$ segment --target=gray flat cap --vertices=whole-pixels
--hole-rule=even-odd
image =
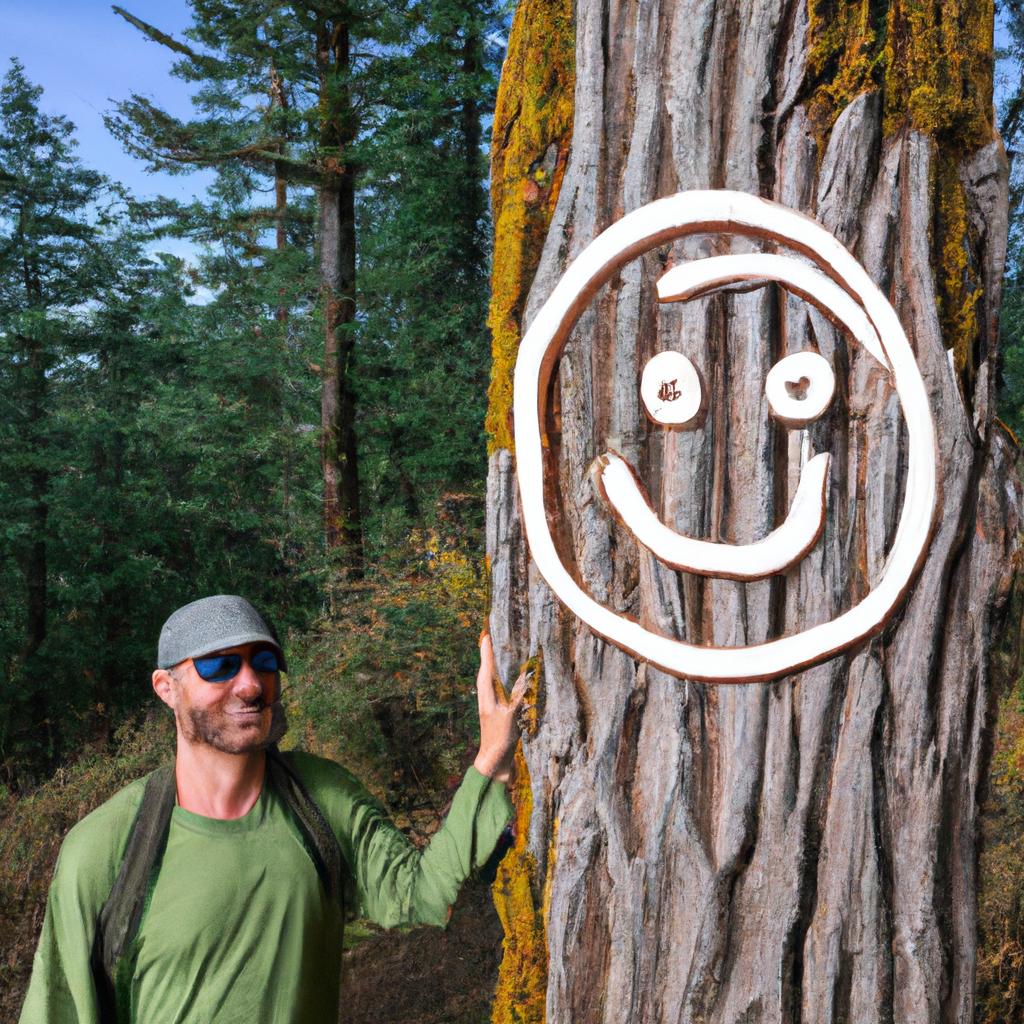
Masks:
[[[159,637],[157,663],[158,668],[168,669],[187,659],[242,644],[261,642],[269,644],[280,656],[282,668],[286,666],[283,652],[274,630],[248,601],[241,597],[232,595],[216,595],[192,602],[174,611],[164,623]]]

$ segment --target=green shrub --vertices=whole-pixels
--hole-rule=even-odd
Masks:
[[[412,531],[404,548],[368,571],[363,579],[343,585],[334,595],[335,611],[318,622],[311,633],[290,652],[290,687],[287,698],[291,723],[290,741],[343,762],[389,803],[401,807],[434,806],[472,758],[478,738],[475,686],[478,635],[485,620],[488,583],[481,556],[457,536],[443,537],[438,530]]]

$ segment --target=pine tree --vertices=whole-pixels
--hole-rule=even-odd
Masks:
[[[1002,55],[1003,88],[997,91],[1000,134],[1006,147],[1010,168],[1010,208],[1007,271],[1003,299],[1001,325],[1004,342],[999,411],[1000,416],[1019,438],[1024,435],[1024,231],[1024,162],[1020,157],[1024,144],[1024,80],[1020,74],[1024,63],[1024,5],[1018,0],[999,0],[996,6],[1006,33],[1007,45]]]
[[[52,713],[46,678],[46,647],[50,629],[50,506],[55,478],[63,472],[62,439],[51,415],[62,399],[63,376],[80,353],[79,309],[95,297],[102,275],[102,260],[97,258],[98,230],[94,222],[99,208],[108,198],[108,186],[101,175],[85,168],[74,154],[73,127],[64,117],[43,115],[37,107],[42,90],[30,84],[19,61],[14,59],[0,89],[0,343],[3,347],[0,382],[5,410],[3,464],[5,559],[17,572],[5,572],[5,580],[20,580],[21,600],[11,603],[0,643],[4,676],[20,685],[3,685],[4,700],[49,730]]]
[[[362,124],[379,96],[382,83],[374,71],[390,41],[392,20],[385,4],[308,4],[295,7],[214,0],[197,0],[193,5],[195,23],[186,35],[203,50],[181,43],[117,7],[113,8],[152,39],[182,55],[173,72],[187,80],[204,83],[196,99],[203,115],[191,122],[180,122],[137,94],[120,105],[108,122],[114,133],[155,168],[240,164],[275,181],[275,219],[281,224],[287,183],[315,188],[317,198],[317,246],[323,338],[321,424],[325,542],[349,569],[358,572],[362,563],[362,523],[356,431],[356,400],[352,385],[356,314],[355,146]],[[267,102],[252,103],[255,96],[268,96]]]
[[[481,120],[493,94],[496,69],[483,41],[498,17],[492,7],[459,0],[435,0],[402,6],[306,7],[197,2],[187,45],[117,9],[151,38],[182,55],[174,73],[200,84],[197,118],[178,122],[138,95],[121,104],[109,124],[130,149],[165,170],[200,165],[238,169],[253,189],[273,190],[274,204],[250,207],[253,253],[263,247],[263,266],[288,266],[289,226],[313,189],[320,322],[325,340],[322,355],[309,360],[320,375],[325,537],[350,569],[360,565],[366,506],[371,538],[395,537],[445,489],[460,489],[481,476],[486,342],[483,333],[486,255]],[[285,322],[289,310],[277,307],[277,320]]]
[[[388,104],[366,146],[359,196],[361,246],[359,257],[360,293],[365,318],[360,329],[362,352],[357,374],[361,399],[365,481],[371,517],[387,517],[374,532],[393,537],[424,515],[442,491],[472,490],[484,476],[483,422],[489,357],[486,330],[487,267],[485,236],[488,222],[481,141],[481,114],[492,107],[497,68],[484,40],[498,20],[492,5],[453,0],[417,4],[409,13],[411,28],[403,55],[393,60]]]
[[[302,310],[317,300],[308,262],[252,272],[254,231],[246,184],[225,173],[217,184],[214,210],[194,209],[184,214],[192,231],[215,231],[219,245],[197,269],[166,255],[158,263],[146,256],[146,244],[162,226],[167,204],[141,205],[77,161],[70,122],[38,112],[39,93],[16,63],[0,88],[0,272],[0,441],[0,549],[5,581],[0,629],[0,768],[13,783],[34,776],[83,736],[102,736],[112,721],[146,701],[154,638],[169,611],[192,598],[225,590],[247,594],[285,629],[304,626],[317,601],[308,574],[317,546],[305,525],[318,517],[307,496],[315,491],[317,452],[303,426],[315,418],[317,397],[305,362],[311,339],[276,317],[280,304]],[[301,218],[295,217],[296,245],[281,260],[307,254]]]

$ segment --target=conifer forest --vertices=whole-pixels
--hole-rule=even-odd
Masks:
[[[287,651],[285,745],[337,759],[359,776],[418,845],[435,832],[477,745],[477,642],[500,589],[493,558],[506,517],[494,512],[496,459],[511,448],[511,368],[526,321],[538,310],[533,277],[567,254],[586,195],[559,221],[586,107],[585,48],[603,38],[607,81],[621,73],[621,111],[607,103],[593,162],[607,168],[627,144],[619,120],[662,100],[630,88],[641,41],[646,0],[362,0],[358,3],[190,0],[191,25],[184,34],[140,17],[129,1],[96,12],[172,59],[172,76],[189,89],[192,110],[184,116],[152,88],[113,97],[102,116],[112,144],[158,176],[204,174],[205,188],[191,200],[134,191],[80,157],[75,123],[46,104],[47,81],[35,81],[16,55],[0,68],[0,726],[0,1021],[18,1020],[60,841],[84,814],[173,755],[174,723],[150,687],[159,628],[172,609],[207,594],[245,594],[274,623]],[[805,106],[812,165],[859,96],[881,94],[880,139],[918,132],[937,154],[929,187],[940,194],[958,161],[1001,135],[1009,176],[1008,237],[998,319],[996,430],[1019,474],[1024,414],[1024,1],[886,0],[693,0],[739,27],[756,6],[803,45],[804,70],[787,102]],[[347,928],[342,1022],[570,1024],[604,1021],[609,1003],[559,990],[547,929],[559,817],[530,786],[520,752],[509,842],[464,890],[447,929],[385,932],[363,921]],[[1020,522],[1002,524],[1014,552],[988,648],[979,805],[973,999],[918,1019],[976,1024],[1024,1023],[1024,576],[1018,574]],[[957,372],[966,381],[990,355],[971,343],[983,313],[966,238],[975,227],[965,209],[938,198],[928,237],[938,255],[937,314]],[[856,1021],[841,992],[831,1017],[790,1008],[729,1010],[729,978],[680,1008],[682,1021]],[[951,81],[995,113],[980,127],[942,91]],[[936,59],[909,58],[899,41],[905,33],[935,33]],[[587,930],[575,954],[596,979],[609,970]],[[534,846],[551,843],[547,868],[526,844],[532,821]],[[663,1019],[638,1001],[635,1020]]]

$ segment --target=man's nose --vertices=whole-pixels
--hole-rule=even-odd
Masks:
[[[233,682],[233,690],[236,696],[245,699],[251,700],[263,694],[264,686],[262,679],[254,670],[247,657],[243,662]]]

